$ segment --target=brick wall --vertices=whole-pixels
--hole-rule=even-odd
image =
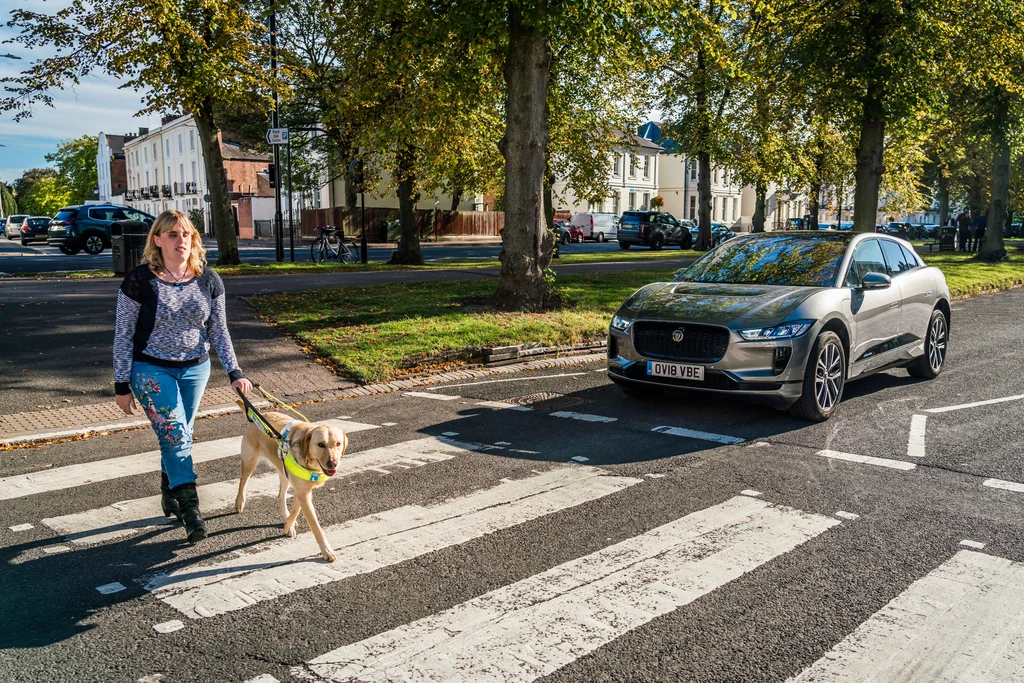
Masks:
[[[236,203],[238,215],[239,238],[248,239],[252,239],[254,235],[251,198],[247,197],[243,197]]]
[[[267,183],[263,182],[263,187],[259,184],[258,173],[268,167],[266,161],[225,160],[224,164],[229,192],[235,193],[256,194],[267,188]]]

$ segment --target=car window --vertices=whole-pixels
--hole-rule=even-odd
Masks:
[[[677,276],[678,281],[805,286],[833,286],[850,238],[840,235],[834,237],[764,234],[733,238],[700,259]]]
[[[920,260],[915,253],[911,252],[904,245],[900,245],[907,263],[910,265],[911,269],[918,267],[922,265]]]
[[[141,212],[130,209],[124,209],[124,213],[127,218],[131,220],[143,222],[151,222],[151,217]]]
[[[638,225],[641,221],[640,216],[635,214],[627,214],[622,217],[621,222],[622,225]]]
[[[846,287],[859,287],[863,282],[864,276],[873,272],[888,274],[881,248],[875,239],[863,241],[855,251],[846,280]]]
[[[895,277],[912,269],[914,266],[907,262],[906,256],[901,246],[897,243],[890,240],[880,240],[883,252],[890,277]]]
[[[77,209],[63,209],[55,215],[55,220],[65,221],[72,220],[77,218],[79,213]]]

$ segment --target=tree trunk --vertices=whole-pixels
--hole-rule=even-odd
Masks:
[[[206,99],[192,113],[195,121],[203,152],[207,191],[211,198],[210,202],[211,222],[218,246],[218,254],[217,265],[236,265],[240,263],[235,232],[235,225],[230,203],[222,153],[211,100]],[[280,177],[280,169],[276,170]]]
[[[502,232],[501,274],[498,288],[492,299],[497,307],[509,310],[539,311],[557,304],[559,300],[543,277],[552,257],[553,237],[545,227],[544,204],[544,180],[548,139],[548,94],[552,54],[549,36],[540,29],[547,24],[547,0],[538,0],[528,5],[535,10],[530,17],[524,17],[522,5],[512,2],[508,11],[509,45],[504,67],[506,129],[499,146],[505,161],[505,226]]]
[[[885,117],[882,104],[881,89],[877,83],[871,83],[864,98],[860,137],[857,153],[857,164],[855,173],[854,222],[853,231],[858,232],[875,232],[880,184],[884,171],[883,160],[885,125]]]
[[[809,224],[804,228],[811,230],[819,230],[819,221],[818,219],[820,207],[820,200],[822,189],[822,185],[821,181],[816,179],[810,186],[808,212],[810,217]]]
[[[752,232],[757,233],[765,232],[767,184],[762,180],[755,182],[755,208],[752,220]]]
[[[992,189],[988,212],[986,230],[981,244],[978,248],[977,259],[988,262],[996,262],[1007,256],[1002,233],[1008,210],[1010,173],[1009,118],[1009,95],[1004,88],[998,86],[993,95],[994,108],[991,134],[993,143]]]
[[[940,167],[938,178],[938,196],[940,211],[940,215],[939,226],[945,226],[949,217],[949,195],[948,180],[943,173],[944,169]]]
[[[711,166],[710,157],[707,152],[701,152],[697,154],[698,160],[698,232],[697,239],[693,247],[696,251],[708,251],[712,246],[711,223]]]
[[[396,170],[396,177],[400,179],[397,191],[399,203],[399,216],[401,228],[401,233],[397,249],[393,251],[389,264],[413,265],[424,265],[419,238],[419,230],[415,212],[416,194],[415,182],[416,178],[414,169],[416,157],[415,151],[411,147],[407,147],[398,154],[399,166]]]

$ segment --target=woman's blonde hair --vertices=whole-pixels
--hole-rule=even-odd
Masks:
[[[191,239],[191,247],[187,267],[196,277],[201,276],[207,263],[205,249],[203,245],[201,235],[185,213],[175,210],[168,210],[161,213],[155,220],[148,235],[143,255],[143,263],[149,264],[152,270],[158,274],[164,272],[165,268],[160,248],[155,244],[155,237],[163,234],[172,229],[177,228],[190,233]]]

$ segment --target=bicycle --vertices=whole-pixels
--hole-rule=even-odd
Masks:
[[[327,260],[336,258],[342,263],[354,263],[358,260],[354,238],[345,238],[336,227],[329,226],[326,228],[318,227],[315,240],[311,246],[311,256],[314,263],[322,263]],[[332,237],[335,241],[332,245]]]

